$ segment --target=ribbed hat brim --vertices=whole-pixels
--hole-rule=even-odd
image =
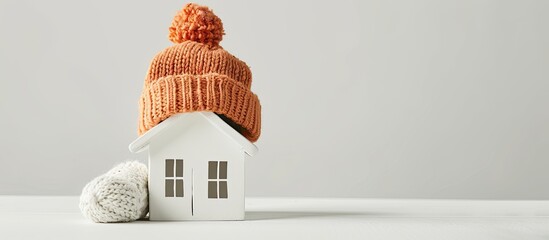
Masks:
[[[146,85],[141,96],[140,105],[140,119],[138,133],[141,135],[162,121],[174,114],[187,112],[204,111],[208,111],[223,115],[239,126],[238,131],[251,142],[255,142],[260,137],[261,123],[261,106],[258,97],[247,88],[240,83],[225,75],[211,73],[202,75],[172,75],[160,78],[150,84]]]

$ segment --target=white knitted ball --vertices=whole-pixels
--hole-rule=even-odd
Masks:
[[[107,222],[123,222],[134,221],[144,217],[148,212],[148,190],[147,186],[148,176],[147,166],[136,161],[129,161],[118,165],[106,173],[94,179],[85,186],[81,194],[79,206],[84,216],[96,222],[106,223]]]

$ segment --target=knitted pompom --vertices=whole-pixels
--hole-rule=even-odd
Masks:
[[[95,222],[105,223],[110,222],[127,222],[136,220],[145,217],[148,212],[148,190],[147,186],[148,172],[147,168],[144,164],[134,161],[119,164],[108,172],[94,179],[85,186],[81,194],[79,206],[84,216]]]
[[[169,38],[173,43],[181,43],[188,40],[202,43],[211,46],[209,47],[218,46],[222,39],[224,32],[222,21],[206,6],[202,6],[192,3],[187,3],[181,11],[179,11],[175,17],[169,30],[170,31]]]

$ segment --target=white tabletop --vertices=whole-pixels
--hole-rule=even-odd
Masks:
[[[149,221],[139,221],[131,223],[105,224],[94,223],[84,218],[80,213],[78,207],[78,197],[38,197],[0,196],[0,239],[164,239],[341,239],[484,239],[549,239],[549,201],[495,201],[376,199],[257,198],[246,198],[246,221],[153,222]]]

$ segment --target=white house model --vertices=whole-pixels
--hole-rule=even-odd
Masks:
[[[193,112],[173,115],[145,133],[129,145],[130,151],[136,153],[148,149],[149,161],[149,212],[150,220],[240,220],[244,219],[245,193],[245,180],[244,165],[245,159],[251,157],[258,151],[257,147],[230,126],[214,113],[210,112]]]

